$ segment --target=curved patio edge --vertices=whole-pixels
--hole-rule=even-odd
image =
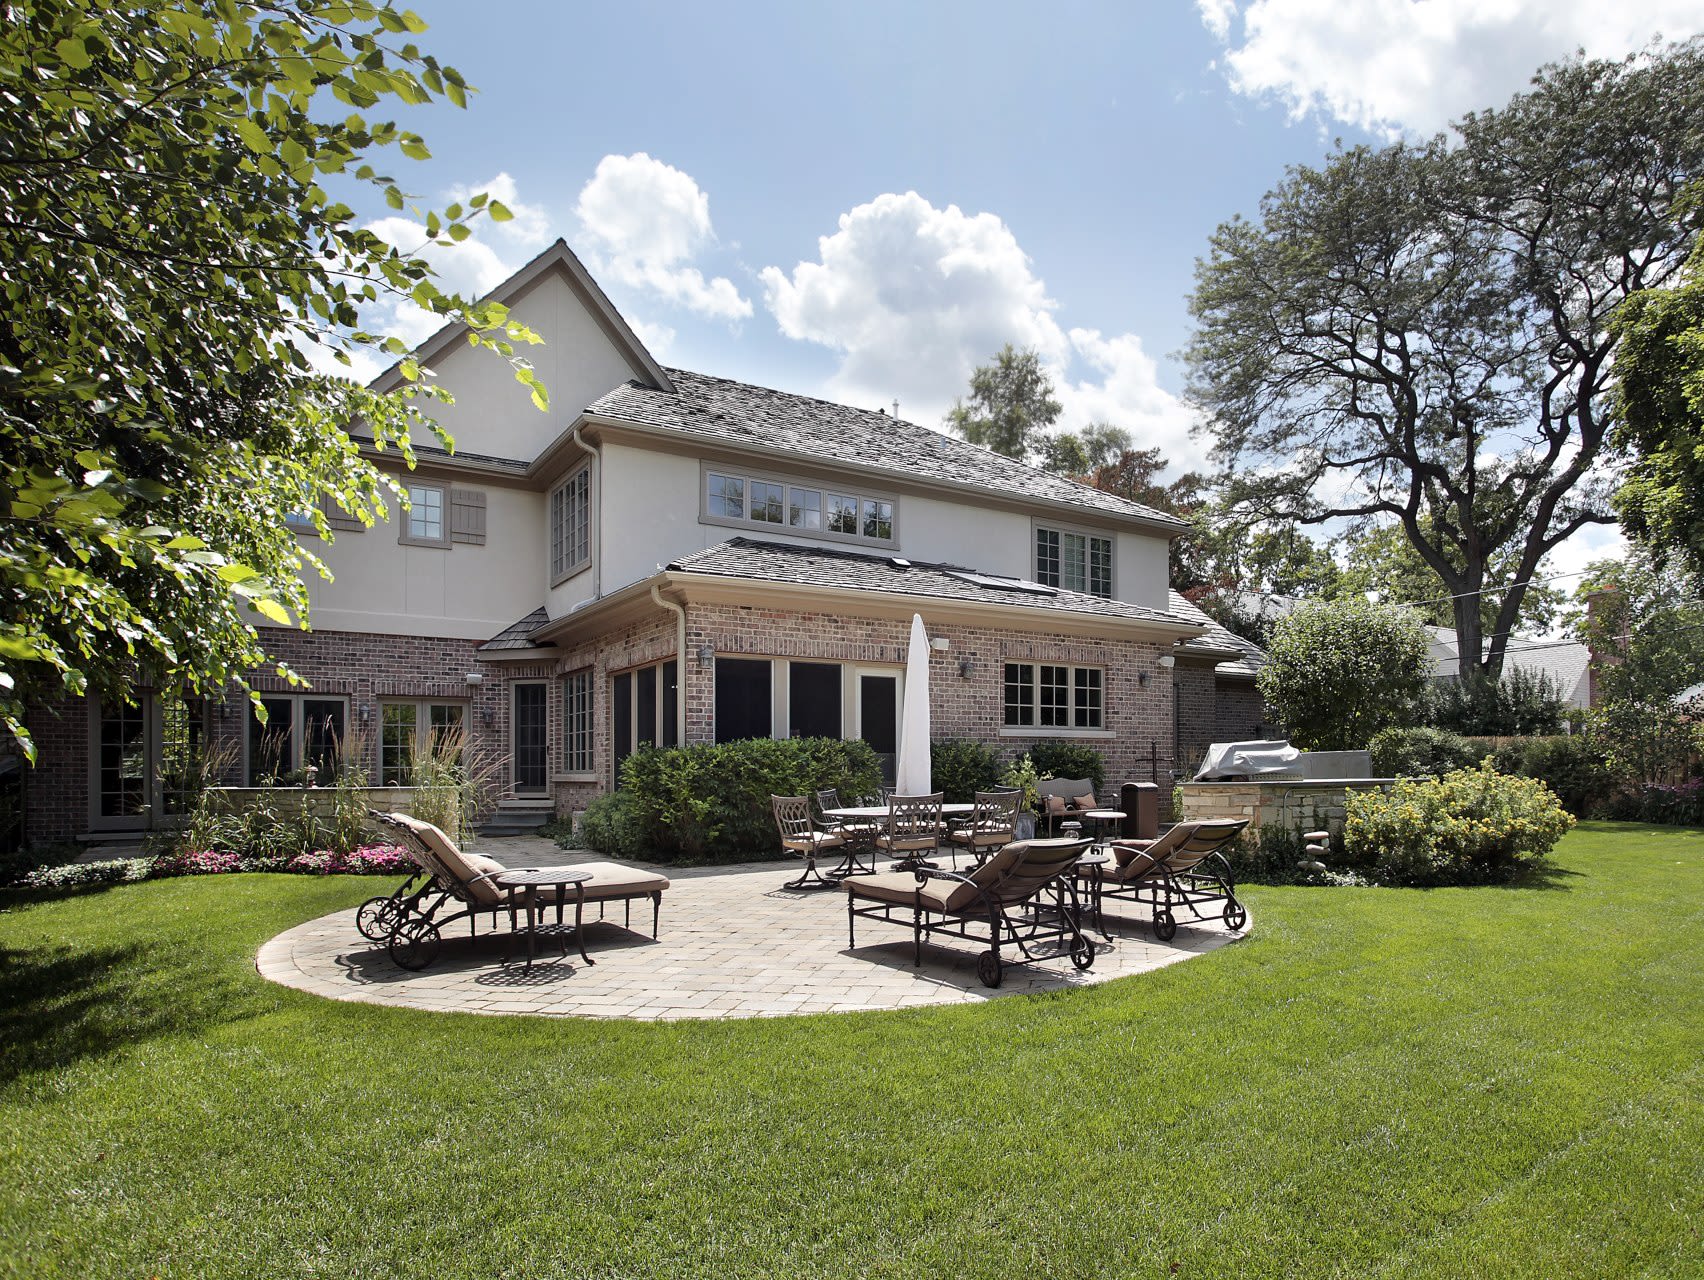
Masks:
[[[263,943],[254,962],[259,975],[282,985],[336,1000],[439,1012],[646,1020],[720,1019],[897,1009],[975,1003],[1000,996],[1072,989],[1154,970],[1208,952],[1247,935],[1226,930],[1219,921],[1183,923],[1171,943],[1157,942],[1137,909],[1110,904],[1105,923],[1111,939],[1091,930],[1098,952],[1093,968],[1077,973],[1066,957],[1007,968],[1001,987],[987,990],[975,977],[978,949],[967,943],[925,946],[923,964],[914,968],[910,929],[860,921],[857,948],[848,948],[845,897],[840,891],[786,891],[787,865],[769,864],[669,871],[675,882],[664,898],[660,937],[649,938],[650,904],[626,927],[619,906],[587,925],[587,943],[594,965],[585,966],[571,944],[560,958],[554,939],[543,939],[538,963],[526,967],[518,945],[505,933],[469,936],[459,924],[430,968],[418,973],[403,970],[357,932],[353,907],[295,926]]]

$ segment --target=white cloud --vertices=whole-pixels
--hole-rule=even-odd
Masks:
[[[672,347],[677,333],[672,327],[662,324],[655,324],[631,317],[627,317],[629,325],[652,356],[660,360],[665,358]]]
[[[506,172],[500,172],[489,181],[481,184],[452,187],[447,194],[448,201],[465,203],[473,194],[484,193],[503,204],[514,216],[508,222],[494,222],[481,215],[472,225],[480,229],[481,234],[490,233],[524,247],[539,248],[551,239],[551,221],[542,207],[525,203],[519,199],[516,181]]]
[[[915,192],[883,194],[841,216],[835,233],[819,238],[819,260],[797,264],[790,274],[772,265],[761,272],[765,301],[786,337],[820,344],[841,353],[841,364],[823,391],[835,399],[872,408],[899,398],[904,418],[936,426],[954,399],[964,393],[973,370],[1006,344],[1037,349],[1047,366],[1063,409],[1058,426],[1070,430],[1101,419],[1129,429],[1142,446],[1162,446],[1168,457],[1186,462],[1200,455],[1187,436],[1189,415],[1177,399],[1158,386],[1155,364],[1135,334],[1106,337],[1094,330],[1063,331],[1054,317],[1057,306],[1009,228],[993,213],[967,214],[954,205],[940,210]],[[1072,364],[1085,365],[1089,376],[1072,381]]]
[[[708,279],[690,262],[715,242],[707,197],[691,176],[642,152],[628,156],[606,155],[579,195],[575,210],[583,229],[585,246],[600,271],[625,284],[651,291],[670,303],[713,318],[735,320],[753,315],[752,305],[725,276]]]
[[[1499,106],[1525,87],[1538,67],[1584,48],[1590,56],[1616,57],[1644,47],[1656,35],[1678,40],[1704,29],[1704,11],[1695,0],[1627,0],[1615,5],[1593,0],[1228,0],[1196,0],[1202,23],[1228,48],[1222,64],[1234,89],[1251,97],[1278,99],[1296,120],[1315,114],[1390,136],[1402,133],[1431,134],[1468,111]],[[1234,17],[1242,19],[1241,43],[1230,36]]]
[[[478,233],[457,244],[442,236],[429,241],[423,224],[403,216],[391,216],[368,223],[366,228],[405,254],[424,258],[436,273],[440,287],[473,300],[483,296],[512,274],[517,264],[510,263]],[[374,330],[399,337],[412,347],[420,344],[442,327],[444,320],[406,299],[393,298],[381,293],[381,302],[362,318]]]

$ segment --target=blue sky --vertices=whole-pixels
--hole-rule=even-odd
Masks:
[[[873,407],[899,399],[904,417],[934,425],[975,366],[1007,340],[1043,351],[1065,401],[1064,427],[1111,419],[1186,465],[1200,462],[1174,354],[1187,341],[1193,264],[1218,222],[1255,209],[1288,164],[1318,162],[1338,136],[1350,143],[1432,132],[1466,109],[1504,103],[1542,62],[1581,47],[1606,56],[1704,29],[1697,1],[1606,5],[1565,0],[1203,0],[1191,3],[568,4],[413,0],[432,28],[420,41],[480,89],[467,112],[439,106],[409,113],[435,157],[398,174],[429,204],[462,190],[498,189],[522,216],[440,256],[442,272],[461,288],[487,288],[557,235],[565,237],[664,362]],[[379,229],[407,241],[411,228],[391,217]],[[418,316],[394,318],[410,337]]]

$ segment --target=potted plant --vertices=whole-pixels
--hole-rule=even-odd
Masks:
[[[1017,840],[1034,839],[1040,798],[1039,785],[1040,779],[1029,755],[1025,753],[1017,758],[1001,778],[1001,785],[1021,792],[1023,797],[1014,825],[1014,835]]]

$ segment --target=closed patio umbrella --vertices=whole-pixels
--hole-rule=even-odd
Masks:
[[[909,646],[899,739],[895,790],[900,795],[925,795],[933,793],[930,744],[931,734],[929,700],[929,643],[920,614],[914,614]]]

